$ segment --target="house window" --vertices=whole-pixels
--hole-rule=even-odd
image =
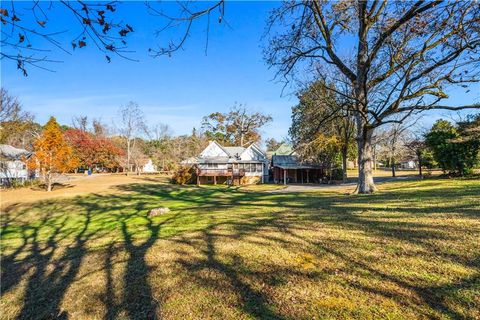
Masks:
[[[261,164],[256,164],[256,171],[261,173],[263,170],[262,169],[263,165]]]
[[[246,165],[245,163],[245,172],[251,172],[251,165],[247,163]]]

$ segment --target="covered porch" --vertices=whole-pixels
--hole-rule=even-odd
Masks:
[[[322,179],[324,176],[324,170],[320,167],[308,165],[299,165],[295,166],[292,165],[288,166],[273,166],[273,179],[275,183],[282,183],[285,185],[289,183],[321,183]]]

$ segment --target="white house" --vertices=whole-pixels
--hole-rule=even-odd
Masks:
[[[190,164],[195,166],[197,177],[197,184],[209,183],[218,184],[216,183],[233,184],[247,184],[262,183],[268,180],[268,160],[266,155],[255,143],[247,147],[225,147],[212,140],[207,147],[203,150],[199,156],[186,160],[183,164]]]
[[[153,173],[157,172],[157,167],[154,165],[152,160],[150,159],[148,159],[147,163],[144,165],[143,166],[141,171],[144,173]]]
[[[27,166],[24,160],[29,158],[33,154],[25,149],[21,149],[8,145],[0,145],[0,185],[9,185],[13,180],[24,182],[27,180],[35,178],[35,172],[28,170]]]
[[[417,169],[417,165],[416,161],[407,159],[400,162],[400,167],[403,169]]]

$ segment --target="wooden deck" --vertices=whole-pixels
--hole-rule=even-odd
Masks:
[[[245,170],[241,169],[230,169],[232,170],[224,169],[197,169],[197,175],[200,176],[218,176],[237,177],[244,176],[245,174]]]

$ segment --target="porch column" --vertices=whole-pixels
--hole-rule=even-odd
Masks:
[[[284,173],[284,185],[287,185],[287,170],[285,169],[283,169]]]
[[[307,183],[309,183],[309,169],[306,170],[307,174]]]
[[[218,177],[214,176],[213,179],[214,177],[214,185],[218,184],[217,183],[217,179],[216,178]]]

